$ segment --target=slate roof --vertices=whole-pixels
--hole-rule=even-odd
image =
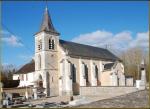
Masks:
[[[22,66],[15,74],[25,74],[30,72],[34,72],[35,70],[35,63],[33,59],[32,61]]]
[[[121,60],[109,51],[106,49],[95,47],[87,45],[80,44],[68,41],[60,40],[59,39],[60,44],[64,49],[68,51],[68,55],[71,56],[81,57],[82,58],[97,59],[110,60],[116,62],[114,61]],[[26,64],[17,71],[16,74],[22,74],[32,72],[36,71],[35,70],[35,63],[33,59],[31,62]],[[112,67],[115,63],[109,63],[104,65],[104,70],[107,69],[111,69]]]
[[[116,63],[108,63],[104,65],[104,70],[106,70],[111,69],[114,65]]]
[[[40,31],[42,31],[54,33],[59,35],[59,34],[55,29],[52,22],[50,15],[48,11],[48,8],[46,7],[44,14],[42,23],[40,29]]]
[[[119,58],[106,49],[95,47],[87,45],[85,45],[81,44],[68,41],[61,40],[59,41],[61,46],[66,50],[68,51],[68,55],[72,56],[83,57],[89,58],[92,59],[100,59],[109,60],[116,61],[118,61],[116,60],[121,61]]]

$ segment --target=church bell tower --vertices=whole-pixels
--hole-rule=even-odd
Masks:
[[[46,6],[45,10],[42,23],[39,32],[35,34],[35,68],[34,79],[37,81],[41,81],[43,85],[43,88],[45,88],[45,92],[46,96],[54,96],[58,95],[59,91],[58,93],[58,54],[59,38],[59,34],[55,29],[52,23],[51,16],[50,18],[49,12],[47,7]]]

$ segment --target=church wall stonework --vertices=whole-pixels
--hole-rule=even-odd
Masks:
[[[92,84],[90,85],[94,86],[98,86],[100,82],[99,78],[100,76],[100,72],[101,74],[100,69],[100,64],[99,66],[100,60],[99,61],[97,60],[91,60],[91,64],[93,64],[91,66],[95,65],[94,66],[94,67],[97,66],[98,73],[97,71],[98,75],[98,81],[96,77],[96,72],[95,70],[94,72],[95,68],[91,70],[92,72],[92,76],[94,77],[90,77],[94,79],[90,80],[93,82],[91,82]]]
[[[91,86],[91,71],[90,60],[88,59],[81,59],[81,62],[84,62],[85,65],[87,65],[88,71],[88,80],[89,80],[87,84],[86,82],[86,86]]]
[[[80,70],[79,59],[75,58],[69,57],[69,61],[73,64],[75,65],[76,73],[76,83],[71,84],[73,85],[73,93],[75,94],[79,94],[80,82]]]
[[[92,82],[97,80],[93,79],[95,80],[91,80],[96,77],[95,76],[92,66],[95,64],[98,68],[98,72],[100,77],[100,65],[99,64],[100,60],[84,59],[82,57],[81,61],[83,62],[87,65],[88,69],[88,76],[89,84],[88,82],[87,86],[93,86]],[[97,85],[97,84],[96,83],[96,85]]]
[[[58,84],[58,54],[57,49],[59,44],[58,41],[58,36],[55,36],[51,34],[47,34],[44,32],[40,32],[42,33],[38,33],[35,37],[35,74],[34,72],[35,76],[34,75],[35,79],[36,80],[40,79],[39,78],[38,74],[42,76],[43,86],[45,89],[46,87],[45,92],[47,96],[56,96],[56,95],[58,96],[59,94],[58,89],[59,91]],[[54,50],[49,49],[49,39],[51,39],[52,37],[55,41]],[[41,41],[41,48],[39,51],[38,44],[39,46],[39,41]],[[50,75],[48,76],[48,78],[46,74]],[[40,56],[40,60],[39,58]]]
[[[81,62],[85,62],[83,63],[86,64],[88,68],[88,74],[89,84],[85,85],[88,86],[92,86],[91,84],[92,80],[92,76],[91,78],[92,73],[94,73],[92,70],[91,63],[97,65],[98,69],[98,79],[100,83],[95,85],[96,86],[101,86],[99,85],[104,86],[111,86],[111,82],[110,75],[112,72],[113,71],[102,71],[102,63],[110,63],[106,61],[95,60],[85,59],[81,58],[83,59],[80,58]],[[74,86],[75,89],[74,90],[77,94],[79,91],[81,78],[80,77],[80,71],[81,69],[79,63],[79,58],[70,57],[69,59],[71,62],[71,63],[75,64],[76,68],[77,78],[77,84],[75,85]]]
[[[118,62],[115,68],[115,72],[117,72],[119,73],[117,74],[124,74],[124,65],[123,67],[122,63]],[[118,71],[119,71],[120,72],[118,72]]]
[[[62,47],[60,45],[58,48],[58,64],[59,62],[58,69],[58,73],[59,71],[58,75],[58,79],[59,83],[58,81],[59,85],[59,95],[72,95],[72,82],[70,78],[71,73],[70,72],[70,64],[68,58],[69,58],[66,54]]]
[[[111,86],[111,81],[110,74],[113,72],[109,71],[103,71],[101,74],[100,80],[101,82],[101,86]]]

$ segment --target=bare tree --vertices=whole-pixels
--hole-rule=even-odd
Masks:
[[[145,59],[145,54],[148,54],[146,53],[141,49],[143,48],[135,47],[135,48],[131,48],[123,52],[120,56],[120,57],[123,61],[125,68],[125,73],[126,75],[130,75],[134,77],[134,79],[139,79],[139,71],[140,71],[139,67],[141,63],[142,59],[148,60],[147,61],[146,65],[147,63],[148,65],[149,61],[148,59]]]
[[[149,75],[150,71],[149,67],[150,69],[149,58],[149,53],[147,53],[146,55],[145,53],[144,61],[145,59],[146,66],[146,70],[147,74],[146,72],[146,78],[148,82],[149,80]]]
[[[16,71],[16,69],[14,65],[10,64],[11,65],[6,65],[4,66],[3,64],[1,72],[2,78],[9,80],[12,80],[13,78],[13,73],[17,72]]]

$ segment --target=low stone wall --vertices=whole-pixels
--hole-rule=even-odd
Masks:
[[[18,93],[22,96],[25,96],[26,89],[27,91],[29,96],[31,96],[33,93],[32,88],[28,87],[27,88],[25,87],[21,87],[19,88],[3,88],[3,92],[8,93]]]
[[[123,95],[129,93],[135,92],[139,90],[135,87],[117,87],[109,86],[107,87],[80,87],[80,95],[83,96],[92,96],[104,98],[109,98],[118,96]]]

